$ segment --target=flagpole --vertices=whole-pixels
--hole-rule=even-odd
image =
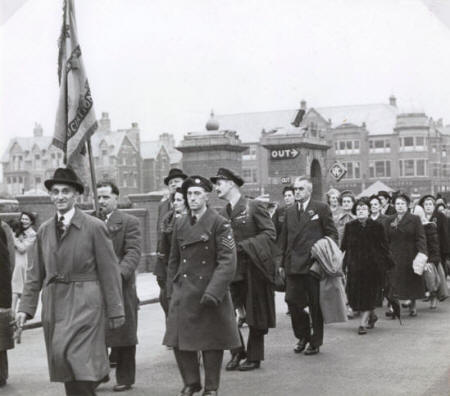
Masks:
[[[90,167],[91,179],[93,193],[94,201],[95,212],[97,217],[100,215],[99,210],[98,198],[96,185],[97,185],[96,181],[94,160],[92,152],[91,140],[89,136],[87,140],[88,154]]]

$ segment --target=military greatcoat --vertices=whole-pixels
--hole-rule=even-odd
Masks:
[[[76,209],[70,225],[59,241],[56,232],[56,221],[55,216],[42,224],[38,231],[34,251],[33,262],[29,267],[19,310],[33,317],[36,311],[39,294],[42,288],[42,322],[47,352],[50,380],[55,382],[82,381],[99,381],[109,373],[109,364],[105,342],[106,318],[124,317],[124,309],[122,301],[121,278],[117,259],[105,223]]]
[[[233,279],[236,268],[236,249],[230,225],[225,219],[212,209],[208,208],[195,225],[191,225],[190,215],[186,215],[176,220],[172,237],[171,251],[168,266],[167,292],[170,299],[169,311],[166,326],[166,331],[163,342],[165,345],[187,351],[222,350],[236,348],[241,345],[239,337],[229,290],[229,284]],[[204,294],[211,296],[218,301],[218,305],[213,308],[199,303]]]

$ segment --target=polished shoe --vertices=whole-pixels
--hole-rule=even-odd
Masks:
[[[318,354],[320,349],[319,347],[314,347],[310,345],[309,345],[307,349],[305,350],[304,355],[305,355],[309,356]]]
[[[359,326],[358,330],[358,334],[361,335],[367,334],[367,331],[365,327],[363,326]]]
[[[226,371],[233,371],[238,369],[239,368],[239,364],[241,360],[245,359],[245,355],[238,353],[234,355],[233,354],[232,358],[227,364],[225,368]]]
[[[184,387],[178,395],[179,396],[191,396],[195,393],[200,391],[202,388],[200,384],[195,384],[197,385],[188,385],[184,386]]]
[[[124,385],[116,384],[118,385],[114,385],[113,390],[115,392],[120,392],[130,390],[132,387],[132,385]]]
[[[211,390],[207,391],[205,390],[202,395],[203,396],[216,396],[218,395],[218,391],[216,390]]]
[[[294,348],[294,352],[296,353],[300,353],[304,351],[307,345],[308,341],[304,340],[299,340],[295,346]]]
[[[412,304],[410,300],[406,300],[405,302],[401,303],[401,306],[404,308],[409,308],[411,305]]]
[[[411,311],[410,309],[409,316],[411,317],[415,317],[417,316],[417,312],[416,309],[412,309]]]
[[[239,366],[239,371],[249,371],[254,370],[260,368],[260,361],[249,361],[247,360]]]
[[[366,327],[368,329],[373,329],[375,326],[376,321],[377,323],[378,318],[376,314],[372,314],[370,315],[369,316],[368,323]]]

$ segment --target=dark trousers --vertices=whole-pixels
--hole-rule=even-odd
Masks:
[[[264,337],[267,332],[266,330],[261,330],[250,326],[249,329],[249,334],[247,344],[247,352],[245,349],[245,345],[242,334],[240,329],[238,329],[241,341],[241,347],[230,350],[232,355],[240,354],[242,358],[246,357],[248,361],[260,361],[264,360]]]
[[[0,351],[0,384],[5,384],[8,378],[8,362],[7,351]]]
[[[201,386],[200,365],[198,353],[197,351],[184,351],[174,348],[174,352],[178,367],[184,383],[184,385],[189,385],[193,386],[197,385]],[[209,350],[207,351],[202,351],[203,362],[205,374],[205,383],[204,390],[207,391],[217,390],[219,388],[220,378],[220,374],[223,358],[223,350]]]
[[[72,381],[64,383],[66,394],[68,396],[96,396],[95,388],[97,383],[92,381]]]
[[[291,320],[294,333],[298,339],[303,339],[309,342],[312,347],[320,347],[323,343],[323,337],[324,331],[323,322],[323,318],[320,306],[320,281],[313,277],[305,274],[305,278],[301,279],[298,286],[304,288],[303,292],[305,293],[306,298],[309,309],[309,315],[304,310],[304,304],[297,303],[293,300],[288,301],[288,305],[291,315]]]
[[[114,361],[116,364],[116,380],[117,384],[122,385],[133,385],[135,382],[136,362],[135,358],[136,354],[136,346],[125,346],[121,347],[111,347],[110,361]]]

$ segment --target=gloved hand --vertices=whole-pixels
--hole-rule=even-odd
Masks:
[[[162,277],[157,276],[159,277],[157,277],[157,282],[160,288],[163,289],[166,287],[166,279]]]
[[[217,299],[212,296],[208,294],[204,294],[201,299],[199,303],[208,307],[217,307],[219,302],[218,301]]]

